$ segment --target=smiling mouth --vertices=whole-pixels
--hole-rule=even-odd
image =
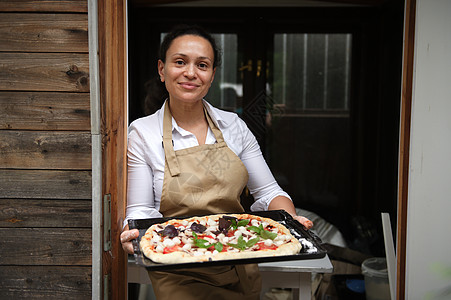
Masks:
[[[194,89],[198,87],[198,85],[193,83],[180,83],[180,87],[181,86],[186,89],[190,90]]]

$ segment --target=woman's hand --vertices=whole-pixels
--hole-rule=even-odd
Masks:
[[[296,210],[291,200],[283,196],[276,196],[270,203],[268,207],[268,210],[277,210],[282,209],[286,211],[296,220],[302,224],[302,225],[308,229],[311,229],[313,226],[313,222],[306,218],[302,216],[299,216],[296,214]]]
[[[308,229],[311,229],[313,226],[313,222],[307,218],[305,217],[296,215],[292,217],[299,222],[305,227]]]
[[[120,236],[120,240],[122,245],[122,247],[126,253],[130,254],[134,254],[133,246],[131,241],[139,237],[139,231],[136,229],[129,230],[127,225],[124,229]]]

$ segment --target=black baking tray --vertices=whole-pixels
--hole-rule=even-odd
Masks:
[[[189,218],[190,216],[167,218],[133,219],[128,221],[129,229],[139,229],[139,237],[133,240],[134,254],[136,264],[144,267],[148,270],[167,270],[183,268],[193,268],[215,266],[231,265],[255,263],[271,262],[310,259],[317,259],[325,257],[327,253],[320,238],[311,231],[307,229],[283,210],[269,210],[271,211],[244,212],[251,214],[272,219],[286,226],[295,237],[298,238],[303,246],[300,252],[294,255],[276,256],[224,260],[200,262],[182,263],[170,264],[156,263],[144,256],[139,247],[139,242],[146,231],[151,225],[164,222],[173,219],[178,219]]]

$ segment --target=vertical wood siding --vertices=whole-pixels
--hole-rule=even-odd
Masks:
[[[55,1],[0,0],[0,237],[0,299],[24,299],[29,298],[52,299],[91,299],[91,170],[91,152],[87,0]]]

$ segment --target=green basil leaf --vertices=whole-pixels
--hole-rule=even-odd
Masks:
[[[207,243],[209,242],[208,241],[203,239],[199,239],[195,240],[195,245],[200,248],[208,248],[212,245]]]
[[[246,249],[246,243],[243,237],[241,236],[240,236],[237,241],[237,244],[228,243],[229,246],[236,248],[240,250],[242,250]]]
[[[248,229],[248,230],[256,232],[258,234],[260,234],[261,230],[261,228],[254,226],[250,226],[246,228]]]
[[[250,239],[246,244],[246,247],[249,248],[255,245],[255,244],[261,239],[257,237],[257,238]]]
[[[260,234],[260,236],[264,239],[270,239],[272,240],[276,238],[277,237],[277,233],[272,232],[265,230],[263,230]]]
[[[235,219],[231,219],[231,227],[236,230],[238,226],[236,220]]]
[[[219,252],[222,252],[223,248],[223,247],[222,243],[218,242],[214,245],[215,249]]]
[[[238,228],[240,226],[247,226],[245,225],[249,224],[250,220],[246,219],[241,219],[243,220],[239,220],[237,224]]]
[[[246,243],[243,237],[244,236],[239,236],[238,239],[237,244],[242,248],[246,246]]]

